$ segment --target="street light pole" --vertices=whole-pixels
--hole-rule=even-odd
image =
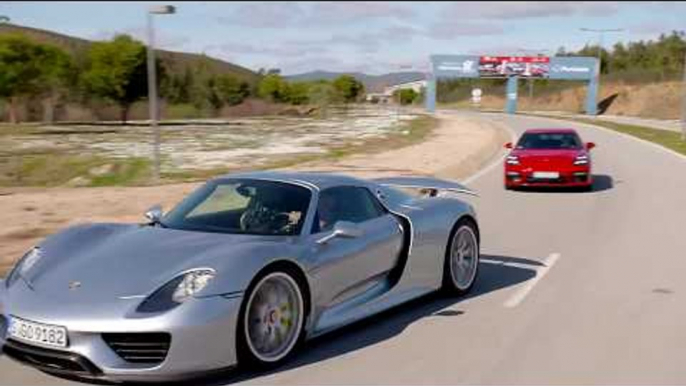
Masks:
[[[580,28],[581,31],[599,33],[598,43],[597,56],[598,60],[597,75],[599,81],[601,67],[602,63],[602,50],[604,39],[604,34],[608,32],[621,32],[625,29],[598,29],[584,28]]]
[[[155,182],[159,182],[161,165],[160,156],[160,149],[161,137],[158,124],[158,101],[157,90],[156,67],[154,48],[154,20],[153,18],[155,14],[171,14],[175,13],[175,7],[166,5],[168,6],[157,6],[150,8],[147,14],[147,32],[148,36],[147,55],[148,88],[149,100],[149,112],[150,124],[153,135],[153,152],[154,166],[153,177]]]
[[[620,32],[624,29],[600,29],[580,28],[581,31],[599,33],[598,47],[597,58],[598,60],[594,77],[596,87],[600,88],[600,78],[602,63],[602,50],[604,37],[604,33],[609,32]]]
[[[682,86],[683,90],[682,101],[682,117],[681,121],[682,131],[682,141],[686,141],[686,55],[685,53],[684,62],[684,66]]]

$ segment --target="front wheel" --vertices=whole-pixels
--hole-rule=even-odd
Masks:
[[[480,256],[479,248],[479,244],[476,225],[470,220],[460,220],[454,229],[449,240],[445,258],[443,277],[443,290],[449,294],[454,295],[460,295],[469,292],[473,286],[477,275]]]
[[[240,362],[247,362],[261,368],[269,368],[279,365],[291,355],[302,340],[305,311],[304,301],[301,288],[294,276],[286,271],[276,270],[262,275],[248,289],[239,317],[239,322],[237,348]]]

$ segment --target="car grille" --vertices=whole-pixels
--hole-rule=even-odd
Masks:
[[[559,178],[555,179],[547,179],[535,178],[532,176],[530,176],[526,179],[528,183],[565,183],[565,178],[561,176]]]
[[[85,375],[98,376],[102,374],[100,370],[94,364],[84,357],[75,353],[66,352],[48,349],[27,345],[10,339],[5,344],[2,351],[9,357],[20,362],[47,372],[87,376]]]
[[[121,358],[130,363],[153,364],[158,364],[164,361],[168,353],[171,341],[171,336],[167,333],[102,333],[103,339]]]

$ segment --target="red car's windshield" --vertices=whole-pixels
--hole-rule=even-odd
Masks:
[[[579,149],[583,147],[580,139],[576,133],[564,132],[566,133],[525,133],[518,142],[516,148],[519,149]]]

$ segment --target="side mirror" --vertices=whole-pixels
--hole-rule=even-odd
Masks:
[[[335,224],[332,232],[317,241],[318,244],[325,244],[334,239],[339,237],[342,238],[356,238],[362,236],[363,232],[361,228],[356,224],[351,222],[343,221],[339,221],[335,223]]]
[[[595,143],[591,142],[588,142],[586,145],[586,149],[589,150],[594,149],[592,148],[596,147]]]
[[[162,206],[158,204],[152,207],[145,212],[145,217],[152,223],[159,223],[159,222],[162,217],[163,213]]]
[[[513,144],[510,142],[507,143],[503,146],[507,149],[511,149],[513,148]]]

